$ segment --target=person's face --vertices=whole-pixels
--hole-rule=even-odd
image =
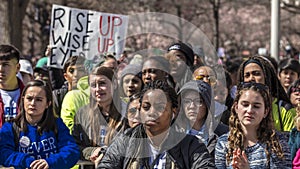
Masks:
[[[290,69],[286,69],[282,70],[279,74],[279,79],[282,86],[287,90],[290,85],[296,80],[298,79],[298,75],[297,72],[294,71]]]
[[[46,93],[44,89],[40,87],[36,86],[31,86],[33,87],[28,87],[23,98],[22,97],[24,104],[24,108],[26,116],[26,117],[30,117],[33,119],[41,119],[43,115],[46,108],[48,108],[48,107],[50,103],[47,102]]]
[[[48,45],[46,51],[45,52],[45,56],[48,56],[46,57],[50,56],[51,52],[51,47],[52,46]]]
[[[71,85],[72,89],[76,89],[77,87],[77,83],[80,78],[86,75],[86,72],[83,65],[73,65],[68,67],[66,73],[64,73],[64,76],[67,81],[68,81],[69,85]]]
[[[207,113],[207,108],[202,97],[200,96],[198,92],[191,90],[187,90],[189,91],[184,92],[182,98],[182,105],[186,116],[192,124],[193,123],[200,123],[204,121]]]
[[[244,78],[244,82],[248,82],[252,81],[258,83],[265,84],[265,79],[264,74],[262,69],[258,64],[254,63],[251,63],[247,65],[244,68],[244,75],[243,73]]]
[[[35,72],[34,73],[34,79],[37,80],[48,81],[49,80],[49,76],[48,71],[42,70],[41,69]]]
[[[300,104],[300,86],[296,87],[294,87],[291,89],[290,100],[293,106],[296,107],[297,107],[298,104]]]
[[[237,84],[238,82],[237,78],[238,76],[238,72],[236,71],[231,73],[230,72],[230,77],[232,81],[232,86]]]
[[[130,97],[131,96],[136,93],[140,91],[142,86],[142,82],[141,79],[136,76],[131,74],[126,74],[128,75],[124,76],[123,81],[123,90],[126,96]]]
[[[95,99],[98,104],[110,104],[112,100],[112,83],[110,79],[103,75],[90,75],[90,86],[91,96]]]
[[[176,79],[177,79],[183,76],[185,73],[187,67],[186,63],[186,59],[185,55],[181,51],[175,50],[171,50],[170,52],[169,50],[170,57],[171,69],[170,74]]]
[[[211,70],[207,67],[202,67],[198,68],[198,69],[194,71],[193,76],[193,80],[201,80],[209,84],[210,84],[210,86],[214,87],[216,83],[216,79],[214,74],[213,71],[214,70]]]
[[[131,102],[129,102],[128,111],[127,109],[128,120],[129,126],[132,128],[138,125],[141,121],[140,114],[140,110],[139,112],[140,106],[139,99],[140,98],[136,99]]]
[[[193,65],[196,66],[203,66],[204,65],[204,61],[203,61],[202,57],[195,55],[194,56],[194,61]]]
[[[145,127],[146,131],[147,134],[153,136],[160,134],[165,131],[170,127],[173,112],[172,111],[171,103],[167,98],[167,97],[163,91],[159,89],[154,89],[156,90],[149,90],[144,94],[141,105],[141,109],[140,113],[141,115],[141,119]]]
[[[15,84],[11,84],[16,77],[16,75],[20,68],[20,65],[16,59],[12,59],[8,60],[0,60],[0,83],[6,85],[13,85]]]
[[[159,80],[165,80],[166,74],[161,67],[157,62],[152,60],[148,60],[143,64],[142,73],[142,79],[144,83],[144,84],[148,83],[152,81]]]
[[[267,112],[265,106],[264,100],[261,94],[255,91],[251,90],[246,90],[245,92],[244,90],[238,102],[235,106],[235,110],[242,126],[245,128],[248,128],[257,129],[263,118],[267,116]]]
[[[112,59],[113,58],[109,58],[106,60],[105,61],[102,66],[110,68],[114,70],[116,69],[118,65],[116,60]]]
[[[227,87],[222,83],[223,82],[217,81],[216,86],[214,89],[214,100],[215,100],[221,103],[225,103],[226,101],[226,99],[228,95],[228,91]]]
[[[33,80],[33,76],[30,74],[22,72],[19,73],[21,73],[24,85],[26,85],[29,81]]]

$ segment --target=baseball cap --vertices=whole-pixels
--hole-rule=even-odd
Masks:
[[[19,62],[20,66],[21,64],[20,68],[20,72],[26,73],[32,75],[33,75],[33,69],[31,64],[30,61],[29,61],[25,59],[20,59]]]

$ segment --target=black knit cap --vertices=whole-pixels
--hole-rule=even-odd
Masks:
[[[295,59],[291,58],[288,58],[281,60],[278,67],[279,67],[279,72],[283,71],[285,69],[291,69],[293,71],[297,72],[298,76],[300,75],[300,66],[299,62]]]
[[[192,49],[186,44],[182,42],[177,42],[175,43],[174,43],[168,47],[168,52],[172,50],[178,50],[185,54],[185,55],[187,62],[186,64],[189,66],[193,66],[194,60],[194,53]]]

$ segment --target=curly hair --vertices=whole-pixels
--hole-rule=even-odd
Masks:
[[[229,121],[230,132],[228,138],[228,148],[226,156],[226,160],[229,165],[231,159],[233,155],[233,151],[239,148],[244,151],[246,145],[244,145],[245,137],[241,124],[240,120],[238,119],[238,115],[235,109],[237,105],[239,100],[244,93],[249,90],[255,91],[261,95],[264,101],[265,109],[268,112],[266,117],[262,119],[257,130],[257,138],[259,142],[266,145],[265,152],[267,157],[267,161],[269,164],[270,160],[271,153],[275,153],[281,159],[283,156],[282,148],[276,135],[275,129],[273,125],[271,99],[267,86],[257,83],[249,82],[251,83],[244,83],[248,85],[239,84],[237,95],[234,101],[233,105],[231,109],[231,113]]]
[[[145,93],[149,90],[159,89],[163,91],[164,91],[170,100],[172,104],[172,108],[178,108],[178,96],[174,88],[171,86],[165,81],[160,80],[156,80],[146,84],[140,94],[141,94],[140,99],[140,104],[142,101],[142,99]]]
[[[296,116],[294,119],[294,124],[297,130],[300,131],[300,104],[298,104],[296,108],[297,115]]]
[[[170,86],[167,82],[160,80],[156,80],[146,84],[140,94],[140,103],[142,103],[143,98],[147,91],[151,90],[159,89],[162,90],[166,95],[169,103],[170,101],[171,103],[171,107],[173,108],[177,108],[178,106],[177,94],[174,88]],[[145,141],[141,141],[141,139],[138,139],[138,141],[136,144],[136,148],[137,149],[133,150],[133,158],[131,158],[128,164],[129,167],[127,168],[136,168],[137,165],[142,164],[147,164],[146,159],[148,158],[140,158],[141,155],[146,152],[147,146],[145,145],[146,143]],[[136,131],[134,138],[146,138],[148,137],[142,124],[137,126],[135,127],[141,129]]]

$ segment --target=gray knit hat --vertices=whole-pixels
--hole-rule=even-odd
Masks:
[[[120,77],[121,81],[124,77],[125,76],[129,74],[135,75],[139,77],[140,79],[141,77],[142,66],[141,65],[133,64],[128,64],[130,65],[126,65],[124,69],[122,71],[120,75]]]
[[[179,94],[181,94],[185,92],[183,91],[192,90],[197,91],[204,100],[205,103],[207,107],[208,108],[212,111],[213,111],[211,107],[212,97],[212,91],[211,86],[207,83],[201,80],[191,80],[183,85],[183,86],[178,93]]]
[[[123,89],[123,79],[126,75],[131,74],[137,76],[142,82],[142,74],[141,69],[142,71],[142,67],[141,65],[133,64],[128,64],[130,65],[126,65],[124,69],[122,71],[119,78],[120,80],[120,89]]]

